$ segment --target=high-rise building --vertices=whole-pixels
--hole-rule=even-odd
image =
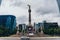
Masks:
[[[57,0],[57,2],[59,9],[59,13],[60,11],[60,0]]]
[[[0,15],[0,28],[1,26],[10,30],[10,32],[11,32],[16,29],[16,17],[12,15]]]
[[[42,28],[40,27],[43,27],[43,23],[34,23],[34,27],[35,31],[37,31]]]
[[[27,28],[26,25],[27,24],[19,24],[19,29],[21,32]]]
[[[2,1],[3,0],[0,0],[0,6],[2,2]]]
[[[58,28],[58,23],[56,22],[44,22],[43,25],[44,23],[44,28],[48,29],[49,28]]]

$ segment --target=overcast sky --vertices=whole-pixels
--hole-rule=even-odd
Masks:
[[[31,5],[32,13],[31,12],[32,16],[32,23],[37,22],[35,23],[42,22],[45,20],[48,22],[58,22],[59,26],[60,24],[60,15],[57,1],[55,0],[2,0],[1,2],[0,11],[0,15],[15,15],[17,18],[16,17],[18,25],[20,23],[28,23],[28,8],[27,4],[30,4]]]

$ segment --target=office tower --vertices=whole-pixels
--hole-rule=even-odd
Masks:
[[[16,28],[16,17],[12,15],[0,15],[0,27],[3,27],[9,29],[10,32],[12,33]]]
[[[60,0],[57,0],[57,2],[59,9],[59,13],[60,11]]]

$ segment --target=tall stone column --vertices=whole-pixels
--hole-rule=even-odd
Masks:
[[[31,22],[31,7],[32,6],[28,5],[29,9],[28,8],[29,18],[29,24],[27,28],[28,29],[28,33],[33,33],[33,28]]]
[[[32,6],[28,5],[29,9],[28,8],[29,18],[29,26],[31,26],[31,7]]]

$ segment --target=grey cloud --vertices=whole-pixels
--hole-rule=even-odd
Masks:
[[[44,20],[44,18],[46,18],[44,15],[45,13],[48,19],[49,18],[50,20],[49,15],[51,16],[49,13],[52,13],[53,16],[55,15],[53,13],[56,13],[56,7],[54,5],[56,5],[54,2],[55,0],[37,0],[35,1],[35,0],[32,0],[31,6],[33,6],[31,7],[33,11],[34,10],[32,13],[34,12],[34,15],[33,16],[36,15],[36,16],[39,16],[39,18],[41,17],[42,20]],[[12,4],[12,6],[16,7],[17,6],[19,8],[19,7],[22,7],[24,9],[26,5],[25,5],[25,2],[21,1],[21,0],[13,0],[13,4],[12,1],[10,2]],[[20,17],[17,18],[17,20],[19,23],[24,23],[28,21],[28,18],[26,16],[20,15]],[[36,21],[38,19],[38,17],[37,18],[36,17],[33,19],[32,20],[36,19],[35,21],[38,22]],[[25,12],[21,9],[23,14]],[[18,9],[17,11],[19,11]],[[14,11],[14,13],[16,12]],[[41,15],[43,15],[42,17]],[[40,21],[40,19],[38,21]],[[27,1],[30,1],[30,0]],[[18,16],[18,15],[15,15]],[[53,19],[54,17],[51,20]],[[47,3],[45,4],[45,3]],[[3,9],[5,11],[5,10]],[[35,9],[37,9],[35,10]],[[42,14],[40,15],[40,14]],[[47,14],[49,14],[47,15]],[[29,3],[29,2],[28,2]],[[47,2],[48,2],[48,3]],[[39,4],[40,4],[40,5]],[[52,6],[53,6],[53,7]],[[32,7],[33,7],[33,8]],[[13,9],[13,8],[12,8]],[[27,9],[26,9],[27,10]],[[13,11],[12,12],[13,12]],[[21,12],[20,12],[21,13]],[[26,14],[27,15],[27,14]],[[37,14],[37,15],[36,14]]]
[[[12,5],[14,6],[18,6],[22,5],[22,2],[18,0],[14,0]]]
[[[10,6],[19,7],[26,8],[27,5],[26,4],[23,0],[11,0],[12,2]]]
[[[59,14],[55,17],[60,17],[60,14]]]
[[[37,14],[38,12],[38,16],[40,13],[42,15],[52,13],[57,13],[58,8],[57,10],[58,5],[57,7],[57,2],[53,0],[46,0],[45,3],[41,3],[44,5],[42,6],[41,6],[35,10]]]
[[[18,21],[20,22],[18,23],[23,23],[27,22],[28,18],[25,16],[20,16],[22,17],[18,17],[17,20]]]
[[[44,15],[45,14],[52,13],[56,13],[56,10],[51,9],[47,9],[43,8],[45,9],[41,8],[35,11],[38,13]]]
[[[17,3],[19,2],[12,4],[15,6],[20,6],[22,3],[21,2]]]

